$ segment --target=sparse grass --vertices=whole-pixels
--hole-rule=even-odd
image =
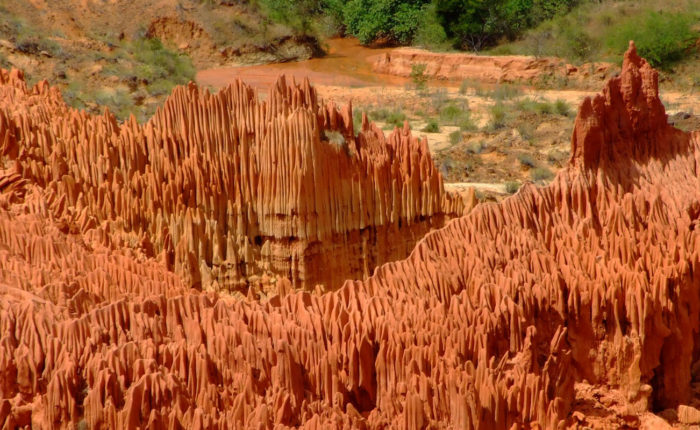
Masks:
[[[385,129],[392,129],[395,127],[403,128],[404,122],[407,118],[405,114],[401,110],[397,109],[390,110],[383,108],[381,109],[375,110],[368,113],[368,117],[373,121],[376,121],[385,123]]]
[[[429,119],[426,125],[421,131],[431,133],[438,133],[440,130],[438,121],[434,119]]]
[[[505,183],[506,192],[509,194],[514,194],[518,191],[520,187],[520,183],[516,181],[509,181]]]
[[[561,99],[557,99],[555,102],[555,111],[560,115],[564,116],[568,116],[571,114],[571,110],[570,106],[565,100]]]
[[[522,89],[519,87],[512,84],[499,84],[496,88],[487,94],[487,96],[495,100],[500,101],[510,100],[511,99],[522,95]]]
[[[536,163],[534,159],[528,154],[519,154],[517,158],[521,165],[522,165],[526,167],[531,168],[535,167]]]
[[[477,80],[473,79],[465,79],[460,83],[459,93],[465,96],[470,88],[474,89],[474,93],[476,96],[483,97],[488,95],[488,92],[484,88],[481,82]]]
[[[461,131],[457,130],[452,132],[449,135],[449,139],[451,144],[454,145],[458,144],[461,140],[462,139],[462,135]]]
[[[534,130],[533,126],[529,123],[521,123],[516,128],[518,131],[523,140],[527,141],[527,142],[531,143],[534,136]]]
[[[543,181],[551,179],[554,176],[552,172],[548,169],[544,167],[538,167],[540,168],[536,168],[531,171],[531,177],[533,181]]]
[[[494,130],[502,129],[505,125],[506,119],[506,109],[503,103],[498,102],[489,109],[490,116],[490,120],[489,127]]]
[[[562,99],[558,99],[554,102],[550,102],[545,100],[535,100],[531,98],[523,98],[525,99],[518,100],[515,105],[518,110],[528,112],[533,112],[542,115],[550,115],[556,113],[563,116],[567,116],[571,113],[571,109],[568,103]]]

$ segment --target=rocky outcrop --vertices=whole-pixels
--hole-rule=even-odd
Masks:
[[[416,243],[430,229],[442,226],[449,216],[462,214],[462,201],[444,193],[441,176],[432,162],[425,140],[419,141],[405,128],[387,135],[365,119],[358,133],[353,130],[351,105],[339,110],[333,103],[321,104],[307,81],[300,85],[280,79],[263,102],[241,81],[213,95],[193,85],[177,88],[156,115],[142,127],[133,118],[120,125],[109,112],[95,117],[66,107],[58,91],[44,82],[29,91],[18,72],[0,74],[0,153],[13,163],[16,174],[41,186],[61,200],[55,217],[79,216],[81,233],[100,225],[117,246],[128,242],[166,263],[191,286],[211,287],[217,290],[245,290],[249,277],[264,275],[288,277],[295,288],[313,288],[317,283],[335,289],[346,279],[365,279],[378,264],[406,257]]]
[[[34,162],[19,173],[16,165],[0,175],[0,364],[0,425],[5,427],[70,428],[83,420],[88,428],[269,428],[287,426],[310,428],[462,428],[469,429],[558,428],[587,419],[577,412],[575,384],[623,392],[627,414],[646,414],[645,423],[655,422],[646,411],[675,408],[682,422],[696,422],[691,384],[698,367],[700,314],[700,237],[696,228],[700,215],[700,133],[687,134],[668,126],[658,95],[657,73],[630,48],[625,57],[622,74],[608,83],[602,94],[583,104],[575,125],[570,163],[547,188],[527,186],[500,204],[484,204],[424,237],[405,260],[384,264],[366,281],[348,281],[333,293],[290,291],[287,281],[277,283],[278,294],[264,301],[244,300],[193,290],[151,258],[113,241],[103,246],[110,234],[104,223],[90,229],[85,205],[68,206],[72,188],[54,190],[40,182],[43,175],[24,173],[61,168]],[[18,131],[2,121],[0,142],[10,142]],[[285,105],[273,94],[260,117]],[[293,104],[312,92],[286,87]],[[25,102],[26,118],[49,118]],[[207,129],[193,120],[186,126],[204,136]],[[38,159],[43,146],[21,154]],[[164,151],[185,151],[187,146],[165,147]],[[40,98],[47,88],[41,85],[32,96]],[[46,135],[36,131],[31,138],[42,142]],[[100,149],[109,155],[111,140]],[[184,126],[170,120],[171,130]],[[217,183],[203,195],[215,194]]]
[[[593,63],[577,67],[567,64],[563,60],[551,57],[511,56],[492,56],[461,53],[440,53],[412,48],[399,48],[372,58],[372,69],[378,73],[409,77],[415,64],[424,64],[426,68],[424,73],[431,78],[462,81],[460,80],[469,79],[490,83],[517,82],[536,82],[549,79],[559,79],[575,81],[601,80],[612,74],[612,63]]]

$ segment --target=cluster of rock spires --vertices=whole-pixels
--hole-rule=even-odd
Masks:
[[[431,159],[426,140],[412,137],[407,126],[386,136],[365,118],[358,134],[354,132],[350,105],[340,110],[331,103],[323,106],[306,80],[302,85],[288,84],[283,77],[261,103],[253,90],[239,81],[214,95],[193,85],[177,88],[156,115],[142,127],[133,118],[120,126],[112,115],[92,116],[65,106],[58,90],[43,82],[28,91],[19,71],[0,75],[0,152],[14,162],[14,173],[45,188],[59,218],[73,216],[81,233],[100,226],[115,245],[137,243],[148,257],[157,257],[181,276],[187,285],[228,291],[245,289],[251,276],[276,275],[290,279],[294,287],[312,289],[317,283],[336,289],[345,279],[365,279],[378,264],[406,257],[420,238],[432,228],[441,227],[448,217],[463,214],[463,201],[444,192],[441,177]]]
[[[633,413],[677,407],[688,415],[693,370],[700,354],[700,235],[696,227],[700,214],[700,133],[686,134],[669,126],[658,93],[657,73],[630,48],[625,57],[621,75],[609,81],[602,94],[582,105],[572,138],[572,160],[548,187],[527,186],[500,204],[484,204],[421,239],[406,260],[384,264],[365,281],[348,281],[333,292],[290,291],[289,282],[279,281],[277,294],[261,302],[196,290],[182,275],[183,262],[207,258],[207,221],[225,219],[230,213],[247,221],[226,224],[325,238],[350,225],[362,229],[371,219],[342,208],[348,219],[304,217],[305,194],[314,189],[324,208],[354,200],[332,197],[322,186],[336,189],[337,175],[318,173],[316,187],[300,172],[298,189],[281,177],[269,180],[268,190],[228,189],[226,183],[249,183],[246,155],[275,160],[268,168],[309,160],[332,160],[314,168],[354,172],[351,162],[373,167],[381,159],[393,166],[375,179],[380,207],[369,212],[391,223],[449,211],[425,149],[400,132],[392,136],[400,166],[367,136],[383,140],[366,122],[359,138],[352,142],[349,112],[315,107],[312,89],[281,84],[263,106],[255,103],[244,85],[235,85],[219,97],[204,95],[192,87],[178,90],[157,117],[142,129],[131,123],[119,128],[109,115],[97,120],[76,112],[67,115],[57,92],[41,84],[28,94],[16,73],[4,76],[0,94],[0,145],[13,166],[0,173],[0,427],[71,428],[84,420],[88,428],[271,428],[279,425],[312,428],[559,428],[570,423],[576,406],[574,384],[583,381],[623,392]],[[176,256],[175,273],[144,251],[139,252],[113,231],[118,224],[146,249],[171,241]],[[338,148],[318,145],[319,123],[344,135],[355,158],[340,158]],[[236,137],[242,146],[253,133],[272,136],[255,151],[238,151],[217,143]],[[215,170],[232,172],[221,180],[206,182],[167,163],[181,159],[209,181]],[[163,237],[159,230],[186,207],[186,228]],[[297,208],[299,221],[267,216],[254,205],[272,206],[276,215]],[[287,136],[303,142],[296,153],[278,148],[295,144]],[[268,133],[252,130],[250,124],[272,124]],[[324,151],[321,156],[304,158],[304,151]],[[127,166],[129,177],[109,165]],[[144,177],[164,186],[147,185]]]

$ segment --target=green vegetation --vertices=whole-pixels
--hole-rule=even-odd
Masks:
[[[700,35],[697,24],[700,19],[700,2],[696,0],[670,0],[662,4],[653,0],[629,1],[614,1],[610,0],[596,1],[582,1],[567,14],[555,14],[540,23],[537,27],[525,32],[518,41],[498,46],[491,51],[495,54],[517,54],[541,56],[558,56],[576,64],[594,61],[620,61],[621,56],[627,48],[629,40],[634,40],[640,55],[648,60],[654,67],[668,69],[695,49],[694,45]]]
[[[494,130],[497,130],[505,126],[506,118],[506,109],[503,103],[498,102],[489,109],[490,116],[490,120],[489,127]]]
[[[418,63],[412,65],[412,69],[410,73],[411,78],[416,90],[421,91],[425,90],[427,86],[428,77],[425,73],[426,68],[426,64]]]
[[[450,144],[455,145],[460,142],[462,138],[462,134],[461,131],[457,130],[452,132],[449,134]]]
[[[369,120],[376,121],[385,123],[385,129],[392,129],[395,127],[403,128],[404,122],[407,118],[405,114],[401,110],[397,109],[391,110],[383,108],[378,110],[370,111],[368,114]]]
[[[423,7],[426,2],[421,0],[348,0],[343,8],[343,16],[344,24],[348,33],[358,38],[364,45],[378,40],[403,44],[411,43],[421,21]]]
[[[439,124],[437,120],[433,119],[429,119],[426,125],[421,131],[431,133],[438,133],[440,130]]]
[[[536,113],[540,115],[548,115],[556,113],[563,116],[567,116],[571,113],[571,109],[569,105],[566,101],[559,99],[554,102],[550,102],[545,100],[536,100],[529,98],[523,98],[525,99],[518,100],[515,105],[518,110],[525,112],[529,112]]]
[[[698,37],[698,32],[692,29],[692,25],[698,20],[687,13],[664,13],[651,10],[629,18],[607,35],[605,44],[614,52],[624,52],[629,40],[634,40],[639,54],[646,59],[654,67],[668,67],[682,58],[685,53],[693,46]]]
[[[479,142],[474,142],[470,143],[467,147],[467,152],[471,154],[479,154],[485,149],[486,145],[481,141],[477,141]]]
[[[468,49],[477,51],[494,44],[503,38],[513,40],[529,28],[545,20],[566,12],[583,0],[358,0],[254,0],[253,4],[257,5],[263,14],[272,21],[289,27],[298,35],[311,35],[323,33],[318,27],[332,28],[331,33],[353,35],[363,43],[414,44],[432,49],[443,50],[451,48]]]
[[[146,84],[149,94],[160,95],[169,93],[175,85],[185,84],[194,79],[195,70],[188,56],[178,54],[165,48],[158,39],[143,38],[128,42],[122,42],[119,47],[109,56],[104,58],[113,64],[105,70],[105,74],[116,76],[126,82]]]
[[[513,194],[517,192],[518,191],[520,187],[520,183],[516,181],[509,181],[505,183],[506,192],[509,194]]]
[[[517,158],[518,158],[518,160],[521,164],[522,165],[526,167],[531,168],[535,167],[536,163],[532,157],[528,154],[519,154]]]
[[[533,169],[531,172],[531,177],[533,181],[543,181],[551,179],[554,176],[552,172],[548,169],[544,167],[538,167],[540,168]]]
[[[511,99],[522,95],[522,90],[520,87],[510,84],[499,84],[496,88],[487,94],[487,96],[495,100],[502,101]]]

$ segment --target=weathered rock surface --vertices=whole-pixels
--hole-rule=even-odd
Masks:
[[[498,56],[476,55],[461,53],[439,53],[413,48],[401,48],[373,57],[372,64],[374,72],[407,77],[410,76],[414,64],[426,64],[425,74],[433,78],[455,80],[471,79],[489,83],[516,82],[534,81],[547,77],[576,80],[590,80],[591,77],[603,79],[611,72],[612,64],[606,63],[598,63],[585,65],[579,68],[569,64],[558,58],[546,57],[539,58],[528,56]]]
[[[239,81],[213,96],[193,85],[177,88],[156,115],[143,127],[132,119],[119,126],[112,115],[90,116],[67,107],[57,90],[43,83],[28,91],[19,72],[1,72],[0,81],[0,152],[14,163],[13,170],[23,178],[43,187],[60,202],[53,215],[58,218],[79,217],[79,230],[83,233],[99,225],[115,245],[134,243],[172,268],[188,285],[230,290],[245,288],[248,277],[266,274],[288,277],[295,287],[311,289],[317,284],[336,289],[346,279],[366,279],[378,264],[406,257],[416,243],[429,229],[442,226],[448,217],[463,214],[462,200],[444,193],[441,176],[432,162],[426,141],[413,138],[408,128],[398,129],[386,137],[380,129],[364,120],[359,134],[353,130],[351,105],[338,110],[332,103],[322,105],[308,82],[288,84],[283,78],[271,89],[266,101],[259,101],[253,90]]]
[[[49,89],[41,84],[32,96],[43,101],[34,106],[13,93],[25,113],[19,123],[11,122],[19,113],[1,116],[0,138],[6,156],[19,161],[0,175],[0,404],[0,423],[3,427],[70,428],[83,419],[89,428],[267,428],[293,426],[308,428],[559,428],[587,418],[576,413],[574,383],[579,381],[624,392],[629,413],[643,414],[642,425],[654,422],[645,411],[677,408],[685,420],[696,419],[679,406],[692,404],[692,370],[699,357],[700,277],[700,235],[696,228],[700,215],[700,133],[686,134],[669,126],[658,93],[657,73],[630,48],[620,77],[610,80],[602,94],[583,103],[572,138],[572,161],[547,188],[527,186],[501,204],[484,204],[421,240],[406,260],[384,264],[367,281],[350,281],[330,293],[290,292],[288,282],[279,282],[280,294],[265,301],[246,301],[193,290],[161,264],[111,239],[110,216],[89,213],[91,206],[72,194],[79,188],[41,179],[70,168],[49,155],[61,144],[74,153],[81,147],[53,140],[54,147],[13,145],[20,130],[34,130],[29,141],[46,142],[50,132],[29,125],[50,120],[42,94]],[[169,102],[160,114],[169,129],[146,126],[146,136],[163,135],[162,151],[186,151],[191,139],[179,146],[167,145],[170,131],[186,127],[182,134],[201,142],[224,121],[205,126],[195,120],[208,109],[182,115],[191,122],[177,123],[168,112],[188,104]],[[113,123],[108,117],[82,132],[107,159],[121,137],[136,140],[127,125],[117,134],[102,131]],[[127,212],[146,213],[116,200],[108,206],[127,225],[139,225]],[[98,183],[113,183],[98,175],[104,167],[78,161],[82,179],[94,174]],[[113,160],[139,160],[138,146],[127,146]],[[264,116],[283,106],[273,92],[268,105],[253,114]],[[296,107],[311,91],[286,86]],[[70,121],[93,125],[78,113],[51,129],[71,128]],[[217,182],[203,190],[201,196],[216,196]],[[234,87],[228,97],[251,101]],[[158,237],[146,229],[135,238]],[[180,237],[207,233],[190,229]],[[147,195],[145,199],[163,201],[163,195]],[[185,97],[187,89],[175,93],[173,100]],[[157,172],[173,168],[152,163]],[[304,117],[302,108],[292,118]]]

